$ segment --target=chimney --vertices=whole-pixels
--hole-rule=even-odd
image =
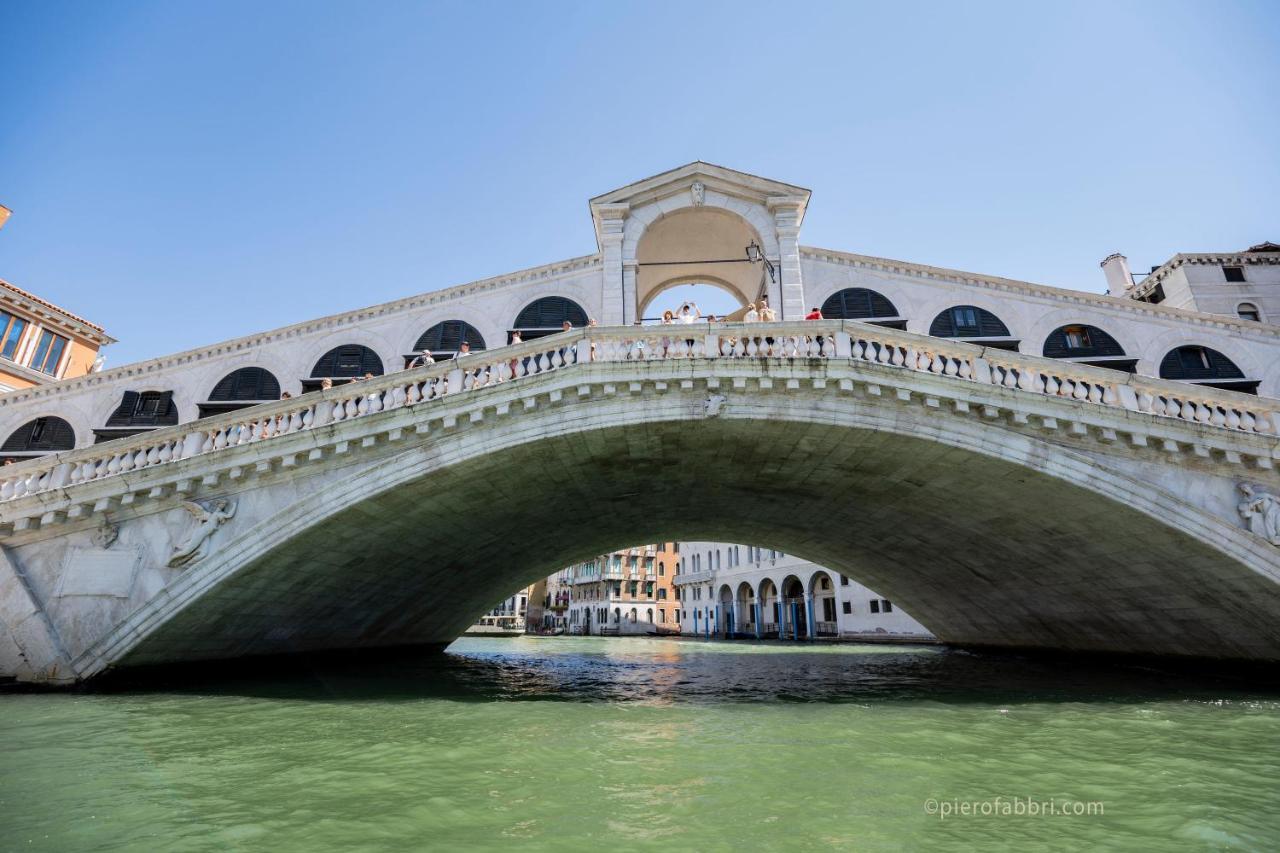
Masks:
[[[1119,253],[1113,253],[1104,259],[1100,265],[1104,271],[1108,287],[1108,293],[1113,296],[1124,296],[1133,286],[1133,280],[1125,256]]]

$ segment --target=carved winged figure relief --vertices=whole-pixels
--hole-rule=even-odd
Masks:
[[[196,525],[183,537],[175,541],[173,552],[167,564],[169,567],[180,568],[194,563],[206,556],[210,537],[219,526],[234,516],[236,508],[234,503],[226,499],[216,499],[205,505],[192,501],[184,501],[183,508],[196,520]]]

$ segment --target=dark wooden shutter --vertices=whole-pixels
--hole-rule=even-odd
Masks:
[[[1054,358],[1075,358],[1124,356],[1125,352],[1119,343],[1106,332],[1094,326],[1082,324],[1068,324],[1057,329],[1048,336],[1044,344],[1043,356]],[[1079,327],[1085,331],[1089,339],[1089,346],[1082,348],[1075,348],[1070,346],[1066,330]]]
[[[877,292],[866,288],[848,288],[831,295],[821,306],[821,312],[826,319],[868,319],[898,317],[898,311],[888,298]]]
[[[23,425],[8,437],[0,451],[9,452],[34,451],[57,451],[73,449],[75,444],[74,430],[64,419],[50,416],[38,418]]]

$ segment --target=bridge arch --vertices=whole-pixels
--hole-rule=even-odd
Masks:
[[[730,293],[741,306],[756,301],[769,285],[763,264],[751,263],[746,255],[749,244],[761,245],[763,237],[756,223],[741,211],[709,205],[696,206],[690,205],[663,212],[645,225],[636,240],[632,260],[635,266],[635,300],[640,313],[661,293],[679,284],[699,282],[712,283]],[[624,239],[624,262],[628,259]]]
[[[101,662],[149,663],[228,646],[253,652],[449,641],[501,594],[558,568],[636,541],[767,541],[771,547],[829,566],[893,599],[943,638],[954,642],[1105,650],[1134,628],[1127,620],[1157,588],[1171,612],[1212,600],[1235,614],[1214,641],[1247,657],[1267,642],[1280,645],[1280,626],[1261,617],[1262,602],[1278,608],[1276,584],[1251,562],[1280,575],[1280,559],[1252,534],[1205,514],[1182,490],[1167,491],[1060,446],[1051,454],[1036,435],[994,435],[977,420],[949,419],[831,397],[821,407],[799,394],[735,396],[721,416],[707,419],[679,393],[634,406],[619,398],[566,399],[561,407],[535,406],[513,421],[488,418],[424,444],[389,451],[357,476],[340,476],[286,504],[237,529],[209,558],[174,579],[165,596],[141,607],[92,651]],[[1151,650],[1195,654],[1198,638],[1182,624],[1143,619]],[[518,533],[528,562],[500,559]],[[766,624],[771,580],[759,583]],[[713,496],[700,487],[714,471],[720,485]],[[511,471],[539,472],[515,488]],[[779,446],[802,448],[779,465]],[[1046,584],[1056,589],[1053,607],[1043,608]],[[566,523],[582,536],[566,542]]]

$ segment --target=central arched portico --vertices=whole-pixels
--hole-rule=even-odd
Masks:
[[[744,304],[766,294],[781,319],[801,319],[805,308],[799,256],[798,234],[810,194],[807,189],[700,162],[695,162],[594,198],[590,203],[602,259],[604,323],[628,325],[636,321],[658,293],[678,283],[707,282],[726,288]],[[747,256],[747,246],[757,244],[764,260],[752,263]]]

